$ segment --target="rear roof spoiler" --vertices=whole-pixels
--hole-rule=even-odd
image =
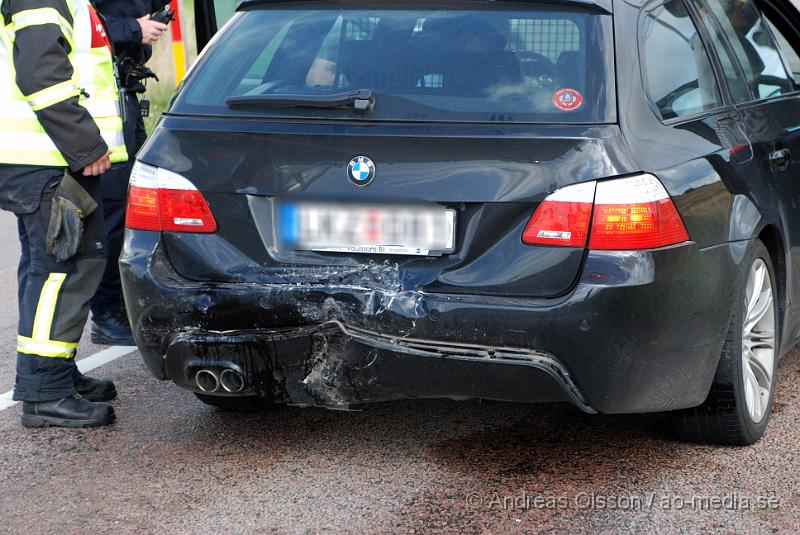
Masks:
[[[491,3],[502,3],[537,4],[549,6],[577,7],[586,8],[608,14],[613,14],[613,0],[497,0]],[[277,4],[291,4],[297,6],[319,0],[244,0],[237,6],[236,11],[244,11],[266,5]],[[371,2],[362,2],[367,6],[377,8],[412,8],[416,2],[412,1],[400,2],[388,2],[384,0],[375,0]],[[441,3],[443,7],[452,7],[452,2],[438,0],[431,2],[420,2],[427,6]],[[341,5],[342,1],[336,4]],[[485,5],[485,1],[480,3]]]

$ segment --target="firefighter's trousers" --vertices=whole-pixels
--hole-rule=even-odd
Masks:
[[[58,262],[46,250],[46,234],[50,217],[53,194],[60,181],[57,177],[45,187],[39,208],[34,213],[17,215],[19,235],[22,252],[18,270],[19,323],[17,345],[17,374],[13,399],[25,401],[45,401],[59,399],[75,393],[74,378],[78,372],[74,359],[78,342],[87,319],[90,301],[100,283],[105,265],[105,237],[100,180],[96,177],[84,177],[79,174],[74,176],[98,204],[98,208],[84,220],[84,233],[78,254],[66,262]]]

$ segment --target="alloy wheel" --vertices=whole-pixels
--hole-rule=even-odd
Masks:
[[[763,259],[757,258],[751,268],[748,277],[745,295],[745,314],[742,326],[742,367],[746,405],[752,421],[758,424],[765,417],[770,402],[773,376],[775,369],[776,342],[775,329],[775,314],[772,282],[769,271]]]

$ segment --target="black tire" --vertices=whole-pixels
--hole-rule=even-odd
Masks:
[[[231,412],[264,412],[275,408],[278,406],[258,396],[217,396],[198,393],[194,393],[197,398],[203,403],[220,409],[221,410]]]
[[[672,412],[672,428],[675,435],[683,440],[728,445],[752,445],[764,435],[771,414],[777,381],[777,359],[780,337],[776,279],[772,262],[768,251],[761,241],[755,240],[747,255],[744,276],[714,379],[707,400],[699,407]],[[759,258],[764,261],[771,281],[775,330],[775,355],[768,403],[762,419],[758,422],[754,421],[747,407],[744,382],[745,371],[742,356],[742,323],[746,313],[745,289],[751,268]]]

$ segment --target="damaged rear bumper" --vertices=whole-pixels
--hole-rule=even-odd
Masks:
[[[258,395],[289,404],[338,407],[367,402],[422,397],[479,398],[527,402],[568,401],[588,412],[622,413],[672,410],[699,405],[705,399],[713,378],[730,317],[744,241],[702,250],[691,244],[651,252],[589,252],[579,282],[568,295],[552,299],[541,299],[428,293],[400,286],[388,288],[366,277],[363,286],[324,284],[220,284],[186,280],[173,269],[157,233],[127,230],[120,268],[128,311],[141,354],[153,374],[198,392],[193,376],[200,367],[233,368],[244,376],[249,384],[239,395]]]
[[[460,399],[479,397],[521,402],[569,401],[587,412],[595,412],[586,402],[564,366],[552,355],[536,350],[506,350],[490,351],[480,347],[451,345],[405,339],[399,340],[348,327],[337,321],[305,328],[267,329],[220,333],[192,330],[180,333],[169,346],[165,361],[166,376],[185,388],[196,390],[194,374],[199,368],[236,369],[247,379],[247,394],[255,394],[278,402],[296,405],[344,408],[352,404],[410,398],[445,397]]]

